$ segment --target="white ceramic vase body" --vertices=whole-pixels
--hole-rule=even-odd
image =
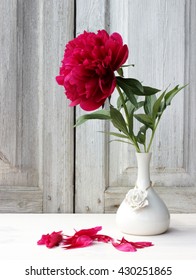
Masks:
[[[123,233],[135,235],[155,235],[163,233],[168,229],[170,222],[170,215],[168,209],[163,201],[155,191],[151,185],[150,174],[150,167],[151,153],[136,153],[136,155],[138,166],[137,180],[136,183],[137,188],[135,188],[137,193],[134,197],[131,194],[131,199],[129,193],[133,193],[133,190],[128,193],[123,201],[119,207],[116,214],[116,222],[118,227]],[[140,193],[143,197],[144,201],[140,201]],[[139,207],[136,206],[138,202]],[[136,199],[136,205],[134,204]],[[139,192],[139,197],[137,194]]]

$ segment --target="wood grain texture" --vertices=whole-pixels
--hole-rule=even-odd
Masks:
[[[13,192],[1,192],[1,199],[5,202],[0,205],[0,212],[5,210],[4,205],[7,197],[9,211],[16,211],[14,204],[9,203],[8,195],[11,201],[15,200],[11,197],[17,197],[14,195],[18,193],[18,199],[22,199],[17,191],[17,186],[23,186],[27,189],[32,186],[38,187],[39,175],[38,171],[39,167],[39,148],[40,142],[38,136],[38,110],[39,106],[38,101],[39,56],[38,40],[40,19],[39,6],[39,2],[20,1],[1,1],[1,27],[0,31],[1,51],[0,62],[1,72],[1,78],[0,91],[1,95],[0,116],[1,123],[0,144],[0,185],[8,187],[12,186]],[[32,190],[29,195],[26,191],[29,202],[34,200]],[[42,205],[39,204],[39,210],[38,210],[38,203],[33,210],[38,211],[42,210]],[[32,212],[34,203],[31,206]],[[16,192],[13,191],[16,187]]]
[[[116,31],[122,34],[124,42],[128,44],[130,52],[128,63],[132,63],[136,66],[127,70],[126,75],[140,79],[146,84],[160,88],[165,88],[169,85],[189,83],[188,87],[176,97],[172,105],[163,116],[153,145],[151,167],[151,175],[158,191],[172,212],[196,212],[196,163],[195,159],[196,149],[196,93],[196,36],[195,32],[196,20],[196,1],[186,0],[122,0],[51,0],[43,1],[17,0],[1,0],[0,5],[0,113],[0,212],[68,212],[89,213],[115,212],[128,189],[134,185],[137,172],[134,151],[129,145],[117,142],[109,143],[108,137],[97,131],[114,130],[111,124],[103,121],[89,121],[74,131],[74,110],[68,107],[69,101],[65,98],[63,87],[59,87],[55,81],[55,77],[58,73],[65,45],[71,39],[85,30],[94,31],[104,28],[111,33]],[[76,118],[85,112],[76,108]],[[112,102],[115,102],[117,95],[113,94]]]
[[[17,43],[17,8],[15,0],[8,3],[5,1],[0,1],[0,10],[2,14],[0,18],[0,45],[1,43],[0,52],[0,116],[1,123],[0,126],[0,156],[0,162],[1,170],[8,170],[10,166],[16,166],[16,154],[12,152],[16,150],[16,126],[17,122],[16,97],[17,92],[16,89],[17,81],[16,77],[17,67],[17,55],[16,51]],[[5,34],[5,29],[7,31]]]
[[[40,101],[43,105],[41,114],[43,122],[43,126],[41,130],[43,143],[42,153],[43,151],[43,178],[44,200],[44,212],[73,212],[73,149],[74,145],[73,128],[73,109],[68,107],[68,102],[64,94],[64,88],[59,86],[54,79],[59,73],[60,62],[63,57],[65,44],[74,37],[74,1],[65,0],[57,1],[49,1],[44,1],[43,8],[43,27],[41,40],[43,40],[42,58],[43,70],[40,80],[42,84],[42,90],[43,96],[40,96]]]
[[[128,63],[132,63],[136,65],[127,72],[129,77],[133,77],[143,81],[143,84],[165,89],[170,84],[184,84],[184,75],[185,43],[184,26],[185,22],[184,17],[185,10],[184,5],[184,1],[177,3],[179,1],[170,1],[170,6],[167,1],[149,1],[143,0],[141,1],[127,1],[127,9],[119,9],[121,5],[119,1],[112,1],[114,8],[120,12],[119,18],[126,18],[125,26],[128,25],[128,31],[124,26],[124,20],[121,24],[116,22],[115,14],[111,12],[111,31],[117,30],[124,35],[128,44],[130,52]],[[183,102],[184,100],[184,94],[179,94],[172,105],[163,116],[156,134],[153,145],[153,153],[155,156],[153,159],[153,166],[156,168],[183,168],[184,118],[185,115]],[[110,162],[111,162],[110,169],[111,170],[110,181],[120,180],[113,175],[113,170],[116,170],[116,174],[122,173],[127,167],[136,165],[133,150],[127,145],[114,143],[111,145]]]
[[[59,73],[60,62],[63,56],[64,47],[67,41],[73,38],[74,26],[74,1],[26,1],[22,0],[16,1],[4,1],[0,2],[3,18],[1,17],[0,37],[2,45],[1,62],[1,88],[0,109],[1,122],[0,145],[0,185],[4,186],[1,195],[0,211],[17,212],[73,212],[73,110],[67,110],[67,106],[63,88],[58,87],[54,77]],[[22,186],[23,190],[18,191],[18,186]]]
[[[0,198],[1,212],[6,213],[41,213],[43,209],[42,208],[43,204],[42,191],[37,187],[32,187],[16,186],[12,187],[4,186],[0,186]]]
[[[78,213],[100,213],[104,211],[104,190],[106,185],[107,167],[107,151],[105,143],[105,136],[98,131],[105,131],[105,122],[99,121],[90,121],[81,126],[76,129],[76,143],[75,174],[75,211]],[[78,0],[76,8],[77,12],[76,19],[76,34],[82,33],[85,30],[96,32],[100,29],[105,28],[107,24],[105,16],[107,12],[107,1],[101,0],[102,1],[94,0]],[[76,117],[87,112],[78,109],[77,112]]]
[[[164,201],[168,208],[171,214],[172,213],[195,213],[195,186],[193,187],[185,187],[187,188],[181,187],[156,187],[155,185],[155,190],[160,196]],[[126,194],[129,190],[131,188],[109,187],[105,192],[105,213],[115,213],[117,210],[120,204],[123,200]]]
[[[136,66],[130,69],[127,74],[131,77],[139,79],[145,84],[159,88],[165,88],[169,85],[184,84],[188,83],[192,84],[176,97],[170,108],[165,112],[161,121],[154,140],[152,152],[153,152],[151,166],[153,177],[160,188],[162,194],[166,200],[171,202],[171,198],[177,193],[176,199],[180,198],[182,204],[180,209],[179,205],[176,201],[172,209],[172,204],[169,205],[173,212],[182,212],[180,211],[191,212],[196,211],[196,205],[192,198],[196,195],[194,150],[195,148],[195,107],[196,99],[194,94],[195,90],[195,55],[194,49],[196,38],[194,33],[195,19],[195,2],[191,1],[159,1],[149,0],[135,1],[129,0],[122,3],[114,0],[110,4],[110,24],[111,32],[118,31],[122,34],[125,42],[128,43],[130,54],[128,63],[132,63]],[[106,213],[108,210],[109,194],[111,194],[111,201],[113,201],[113,193],[109,191],[116,187],[120,189],[119,192],[125,194],[124,190],[128,187],[133,187],[136,179],[136,163],[134,150],[128,145],[112,142],[109,147],[109,175],[108,190],[106,190]],[[122,21],[118,21],[114,10],[118,11],[118,17],[125,19]],[[119,204],[119,199],[117,194],[114,204]],[[177,191],[179,186],[181,193]]]

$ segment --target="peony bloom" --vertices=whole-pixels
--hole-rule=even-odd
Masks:
[[[114,33],[110,35],[104,30],[99,30],[96,34],[92,32],[85,32],[69,42],[66,46],[59,75],[55,78],[58,84],[64,86],[66,95],[69,100],[71,100],[70,106],[75,106],[79,104],[82,109],[87,111],[91,111],[96,109],[103,105],[105,101],[114,91],[116,84],[116,79],[114,73],[117,70],[124,64],[128,56],[128,49],[127,45],[123,45],[123,41],[121,35],[117,33]]]
[[[60,246],[58,245],[62,242],[63,238],[62,235],[62,231],[56,232],[55,231],[50,234],[42,235],[41,239],[36,243],[39,245],[46,245],[46,247],[51,248],[55,247],[56,246]]]

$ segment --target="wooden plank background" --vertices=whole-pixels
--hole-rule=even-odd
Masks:
[[[135,77],[152,86],[163,88],[171,85],[190,83],[186,90],[178,96],[161,121],[153,146],[153,155],[151,164],[153,181],[156,189],[164,199],[171,212],[184,213],[195,212],[196,183],[196,131],[195,126],[196,114],[195,110],[196,102],[195,94],[196,58],[195,50],[196,44],[195,26],[196,22],[196,1],[184,0],[76,0],[42,1],[18,0],[1,0],[0,5],[0,113],[0,212],[65,212],[92,213],[115,212],[128,189],[134,185],[137,171],[134,151],[127,145],[113,142],[109,144],[109,138],[97,131],[114,130],[111,125],[103,121],[91,121],[74,130],[74,119],[84,113],[79,108],[75,110],[69,107],[62,88],[56,84],[55,77],[58,73],[65,45],[70,39],[86,30],[95,32],[103,27],[110,33],[116,31],[122,34],[124,42],[128,44],[130,53],[128,62],[136,65],[125,73],[131,77]],[[114,93],[113,102],[117,99]]]
[[[66,42],[74,37],[74,1],[67,0],[51,1],[2,0],[0,4],[0,36],[1,46],[0,65],[1,79],[0,90],[1,94],[0,103],[0,205],[0,212],[73,212],[73,110],[67,110],[67,103],[61,90],[55,81],[55,77],[58,73],[61,59]]]
[[[99,121],[88,122],[76,129],[76,149],[75,168],[76,166],[75,175],[75,211],[78,212],[88,213],[97,212],[104,212],[104,193],[107,177],[107,148],[105,142],[105,138],[103,134],[98,131],[105,131],[105,122]],[[96,32],[100,29],[107,29],[106,14],[107,16],[107,1],[101,0],[92,1],[88,0],[86,1],[77,1],[76,28],[76,34],[82,33],[85,30]],[[77,117],[87,112],[78,109],[76,116]]]
[[[196,178],[195,173],[195,163],[194,155],[191,151],[195,145],[195,124],[192,123],[195,118],[195,99],[194,94],[195,82],[192,77],[195,75],[195,55],[193,51],[195,44],[195,37],[193,34],[193,27],[195,23],[195,2],[191,1],[156,1],[152,0],[132,1],[123,1],[123,5],[119,0],[110,1],[110,32],[118,31],[122,34],[129,46],[130,52],[130,57],[128,63],[132,63],[136,66],[128,71],[128,76],[137,78],[147,84],[158,88],[165,89],[169,85],[173,86],[177,84],[191,84],[181,94],[176,97],[171,107],[165,112],[158,129],[154,141],[152,150],[153,154],[151,164],[151,179],[155,184],[155,188],[162,197],[172,212],[196,212],[196,205],[194,202],[196,194],[195,182]],[[105,192],[105,212],[114,212],[130,187],[134,186],[136,179],[136,160],[133,149],[128,146],[114,142],[110,145],[109,160],[109,182]],[[118,22],[117,17],[125,19]],[[111,12],[115,10],[118,14]]]

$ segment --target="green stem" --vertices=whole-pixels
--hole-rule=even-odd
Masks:
[[[120,96],[122,103],[124,111],[126,116],[128,127],[130,127],[129,124],[130,124],[129,115],[125,102],[124,97],[119,86],[117,84],[116,87]],[[130,138],[132,142],[135,147],[137,152],[141,152],[137,142],[134,135],[133,136],[132,138],[130,135]]]
[[[146,153],[147,152],[146,147],[146,143],[144,143],[144,152]],[[146,142],[146,141],[145,140],[145,142]]]
[[[153,130],[150,140],[148,147],[146,152],[148,153],[149,152],[154,138],[155,132],[159,123],[161,116],[159,116],[159,118],[154,128],[153,129]]]
[[[123,95],[118,85],[116,85],[116,87],[120,96],[123,106],[123,110],[124,109],[128,124],[129,122],[129,115],[125,102]]]

